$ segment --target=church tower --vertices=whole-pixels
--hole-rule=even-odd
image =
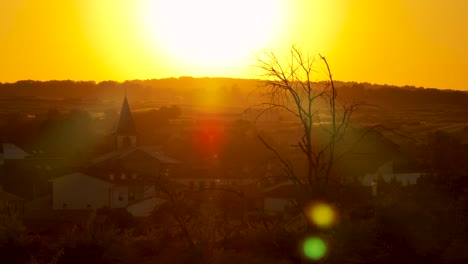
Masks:
[[[128,102],[126,95],[121,108],[119,121],[116,129],[114,132],[115,147],[117,151],[128,149],[137,146],[137,139],[138,135],[130,109]]]

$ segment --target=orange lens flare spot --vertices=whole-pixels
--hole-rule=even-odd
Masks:
[[[195,126],[194,133],[194,143],[196,147],[198,154],[206,158],[213,158],[217,157],[219,153],[222,149],[224,140],[224,126],[223,122],[215,120],[202,120]]]

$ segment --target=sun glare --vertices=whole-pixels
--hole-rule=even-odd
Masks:
[[[99,1],[90,1],[82,5],[82,15],[91,45],[100,49],[99,54],[122,73],[129,73],[136,76],[151,75],[155,77],[162,72],[177,72],[181,75],[204,76],[246,76],[248,65],[252,65],[253,54],[262,49],[275,45],[281,37],[286,26],[288,11],[290,7],[285,0],[239,0],[235,1],[219,0],[135,0],[120,1],[103,0]],[[146,72],[135,72],[137,68],[144,68]]]
[[[149,50],[160,49],[171,60],[178,64],[185,64],[200,67],[215,72],[229,65],[235,66],[252,56],[253,51],[266,46],[273,41],[281,27],[277,20],[281,9],[280,1],[264,0],[239,0],[235,1],[203,0],[196,1],[188,0],[160,1],[142,0],[137,4],[138,7],[134,13],[138,20],[140,34],[146,38]]]

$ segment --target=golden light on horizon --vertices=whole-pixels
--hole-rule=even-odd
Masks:
[[[430,1],[423,0],[405,1],[329,0],[154,0],[51,0],[46,2],[38,0],[0,1],[0,55],[1,61],[0,82],[10,82],[25,79],[45,80],[56,79],[89,80],[123,80],[175,77],[180,76],[254,78],[258,77],[252,70],[255,60],[254,54],[260,50],[272,48],[282,55],[292,44],[298,44],[305,50],[313,54],[321,53],[327,57],[337,80],[402,85],[411,85],[440,88],[468,89],[468,75],[464,73],[468,67],[468,23],[467,18],[468,6],[464,0]]]

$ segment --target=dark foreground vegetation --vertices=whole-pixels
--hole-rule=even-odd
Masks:
[[[241,221],[226,216],[221,213],[227,210],[222,204],[211,208],[209,213],[193,208],[166,208],[155,212],[153,216],[143,221],[135,219],[124,212],[114,212],[103,210],[91,212],[82,220],[58,225],[44,233],[31,232],[22,220],[10,215],[2,215],[0,226],[0,254],[4,263],[202,263],[308,263],[302,253],[302,241],[309,235],[320,235],[328,244],[328,253],[319,263],[465,263],[468,259],[468,194],[453,189],[447,184],[429,181],[410,189],[389,183],[377,198],[362,194],[362,189],[349,187],[341,191],[334,190],[328,195],[319,198],[333,204],[339,213],[339,219],[334,226],[326,230],[313,229],[297,229],[300,225],[291,224],[286,215],[278,216],[260,215],[252,216]],[[182,223],[193,243],[186,242],[187,236],[171,217],[174,213],[167,210],[178,210],[176,214],[190,220]]]
[[[26,81],[10,84],[0,84],[1,105],[0,134],[2,141],[17,145],[31,155],[27,159],[6,161],[0,168],[0,179],[3,190],[21,197],[26,209],[22,211],[2,210],[0,214],[0,263],[301,263],[468,263],[468,124],[467,113],[468,93],[409,87],[394,87],[353,83],[337,83],[339,95],[347,100],[357,100],[362,107],[354,113],[350,131],[358,131],[370,127],[375,128],[374,138],[362,137],[358,145],[352,145],[353,152],[334,174],[339,174],[342,180],[311,187],[305,195],[297,189],[278,189],[274,197],[328,204],[336,216],[332,224],[325,227],[316,224],[296,206],[290,206],[276,212],[267,211],[265,204],[270,190],[284,173],[284,167],[257,137],[259,133],[274,146],[287,141],[294,125],[281,113],[256,127],[244,117],[244,106],[258,101],[251,91],[257,81],[226,79],[197,79],[186,77],[177,79],[101,83],[61,81],[40,82]],[[195,190],[162,182],[156,182],[166,202],[155,209],[149,217],[134,217],[124,209],[68,210],[51,210],[50,180],[66,173],[71,173],[91,159],[112,150],[111,134],[118,119],[118,107],[126,87],[131,103],[136,126],[139,130],[140,144],[153,146],[189,167],[203,167],[227,177],[235,175],[251,183],[218,188],[203,186]],[[394,173],[422,173],[416,184],[403,184],[395,179],[387,181],[380,175],[375,183],[376,189],[362,184],[361,178],[368,173],[373,173],[388,160],[392,161]],[[311,237],[320,237],[326,245],[325,254],[316,260],[309,259],[304,252],[304,241]],[[203,108],[200,98],[210,90],[225,100],[214,108]],[[286,144],[288,158],[295,160],[295,147]],[[178,173],[185,177],[190,171],[186,169]],[[363,154],[364,146],[369,146],[371,152]],[[28,208],[42,208],[31,213]],[[5,202],[0,208],[9,208]],[[2,202],[9,197],[0,197]]]

